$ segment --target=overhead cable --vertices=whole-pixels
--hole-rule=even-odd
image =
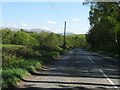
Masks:
[[[63,17],[61,15],[54,6],[50,0],[49,1],[51,6],[54,10],[57,15],[60,19],[60,20],[64,21]]]

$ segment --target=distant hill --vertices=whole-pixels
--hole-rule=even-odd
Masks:
[[[75,34],[80,36],[78,37],[85,37],[85,34],[77,34]]]
[[[53,31],[45,30],[45,29],[40,29],[40,28],[23,29],[23,28],[9,28],[11,31],[18,31],[22,29],[28,32],[31,32],[31,31],[39,33],[41,32],[44,31],[44,32],[50,32],[51,33]],[[2,28],[2,29],[6,29],[6,28]],[[8,27],[7,27],[8,28]]]
[[[12,31],[18,31],[22,29],[25,31],[29,32],[33,31],[31,32],[37,32],[38,33],[43,32],[47,32],[52,33],[52,31],[43,29],[37,28],[26,29],[20,28],[16,28],[6,27],[6,28],[2,28],[2,29],[6,29],[7,28],[10,29]],[[72,35],[77,35],[73,32],[67,32],[66,34],[67,36]],[[56,33],[60,35],[64,35],[64,33]]]
[[[75,35],[75,33],[71,32],[67,32],[66,34],[67,36],[71,35]],[[59,33],[57,34],[64,35],[64,33],[63,33]]]
[[[27,31],[33,31],[39,33],[43,31],[46,32],[51,32],[49,33],[53,32],[48,30],[36,28],[31,28],[33,29],[27,29]]]

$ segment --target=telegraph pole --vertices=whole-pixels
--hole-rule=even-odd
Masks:
[[[63,47],[65,50],[66,46],[66,22],[65,20],[64,29],[64,42]]]
[[[116,57],[118,57],[118,51],[119,53],[118,48],[118,42],[117,33],[115,31],[115,45],[116,49],[115,47],[116,51]]]

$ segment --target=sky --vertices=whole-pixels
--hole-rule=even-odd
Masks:
[[[88,31],[90,26],[89,25],[89,19],[88,21],[89,13],[89,5],[82,5],[82,2],[52,2],[49,0],[47,1],[49,2],[2,2],[2,22],[0,25],[0,27],[5,27],[18,28],[29,29],[34,28],[38,28],[42,29],[49,30],[56,33],[62,33],[64,30],[64,23],[66,20],[66,31],[68,32],[72,32],[78,34],[84,34]]]

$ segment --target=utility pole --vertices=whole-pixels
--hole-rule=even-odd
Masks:
[[[119,53],[118,48],[118,43],[117,32],[115,32],[115,45],[116,49],[115,47],[116,51],[116,57],[118,57],[118,51]]]
[[[64,29],[64,42],[63,47],[65,50],[66,46],[66,22],[65,20]]]

